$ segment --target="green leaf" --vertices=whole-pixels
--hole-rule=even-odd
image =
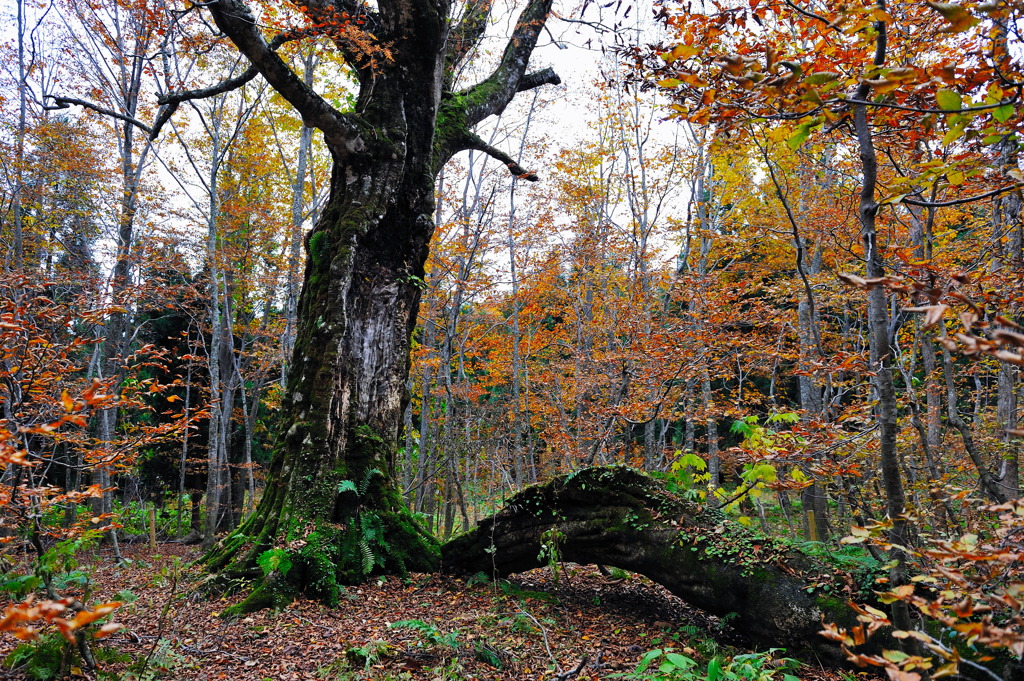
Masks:
[[[940,108],[946,111],[959,111],[962,107],[962,98],[960,94],[950,89],[942,89],[936,92],[936,101]]]
[[[722,670],[720,661],[718,658],[714,658],[708,663],[707,674],[707,681],[717,681],[722,675]]]
[[[833,72],[815,72],[806,77],[803,82],[809,85],[821,85],[836,80],[840,77],[840,74]]]
[[[357,488],[355,483],[350,480],[342,480],[338,486],[338,493],[351,492],[357,492]]]
[[[696,663],[690,658],[675,652],[667,652],[665,655],[667,661],[674,665],[676,670],[677,669],[685,670],[693,667]]]
[[[742,474],[741,477],[745,482],[761,481],[766,482],[774,482],[777,478],[776,469],[770,464],[761,462],[749,466]]]
[[[701,472],[707,470],[707,463],[699,456],[691,452],[689,452],[684,455],[673,465],[673,469],[680,470],[686,467],[690,467]]]
[[[883,205],[896,204],[900,203],[908,194],[904,193],[900,193],[885,198],[879,202],[879,205]]]
[[[696,55],[700,52],[699,48],[692,46],[683,44],[676,46],[670,51],[660,55],[660,56],[666,63],[670,64],[679,59],[685,59]]]
[[[954,142],[964,135],[965,128],[965,124],[962,123],[951,128],[944,137],[941,144],[944,148]]]
[[[810,134],[810,129],[802,125],[794,134],[787,139],[787,145],[792,151],[796,151],[808,138]]]
[[[823,117],[816,117],[803,123],[797,128],[796,132],[787,139],[787,145],[792,151],[796,151],[808,138],[812,130],[821,124]]]
[[[279,548],[273,548],[265,551],[258,556],[257,561],[265,576],[275,571],[279,572],[283,575],[287,575],[292,566],[292,562],[287,551]]]
[[[995,109],[992,114],[994,119],[1000,123],[1004,123],[1012,117],[1015,112],[1015,107],[1011,104],[1006,104]]]
[[[741,434],[745,436],[750,436],[753,432],[753,427],[744,420],[740,419],[733,422],[730,428],[730,432],[736,434]]]
[[[975,17],[964,7],[956,3],[943,2],[943,3],[926,0],[926,4],[941,14],[944,19],[951,25],[939,32],[946,32],[957,33],[965,31],[979,23],[979,19]]]

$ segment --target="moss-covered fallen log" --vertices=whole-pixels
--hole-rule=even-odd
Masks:
[[[504,576],[544,566],[552,560],[612,566],[645,575],[682,599],[715,615],[732,615],[731,625],[759,645],[785,647],[792,653],[812,653],[824,662],[839,664],[844,659],[837,645],[818,635],[823,619],[850,625],[854,617],[844,598],[823,590],[820,585],[836,583],[834,571],[726,519],[722,514],[669,494],[657,481],[625,467],[586,469],[519,492],[498,513],[480,522],[477,528],[442,546],[442,570],[452,573]]]

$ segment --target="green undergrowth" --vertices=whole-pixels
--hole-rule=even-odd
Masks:
[[[223,616],[232,617],[267,608],[282,609],[301,593],[332,607],[337,606],[346,586],[365,582],[370,576],[386,574],[405,576],[411,571],[429,571],[436,568],[440,553],[436,542],[432,542],[410,514],[404,512],[363,510],[344,525],[323,522],[293,523],[278,546],[266,549],[258,554],[255,560],[262,574],[251,594],[242,602],[225,610]]]
[[[673,648],[656,648],[645,653],[633,672],[613,674],[608,678],[628,679],[640,681],[799,681],[798,677],[791,674],[799,665],[798,661],[777,655],[785,649],[772,649],[762,652],[713,657],[704,664],[700,663],[692,657]]]

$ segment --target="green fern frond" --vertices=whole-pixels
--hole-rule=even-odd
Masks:
[[[362,554],[363,564],[362,566],[364,574],[370,574],[374,567],[376,560],[373,552],[368,542],[364,540],[360,540],[359,545]]]
[[[371,468],[366,471],[360,483],[358,493],[360,497],[364,496],[368,490],[370,482],[375,475],[379,475],[383,477],[383,472],[377,468]]]

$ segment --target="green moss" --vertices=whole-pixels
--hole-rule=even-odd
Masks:
[[[264,580],[241,602],[224,610],[220,616],[224,618],[233,618],[264,609],[271,608],[275,610],[281,610],[288,606],[295,598],[297,594],[294,588],[287,582],[283,580]]]
[[[467,98],[465,94],[459,93],[446,93],[443,97],[439,107],[435,127],[435,138],[444,143],[454,138],[456,134],[466,129],[467,125]]]
[[[850,609],[845,601],[835,596],[826,594],[820,594],[815,599],[815,606],[824,613],[826,621],[831,622],[848,618],[850,614]]]

